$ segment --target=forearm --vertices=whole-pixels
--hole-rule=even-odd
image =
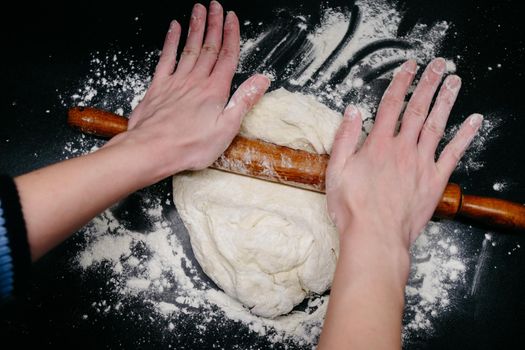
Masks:
[[[96,215],[128,194],[161,179],[164,175],[162,167],[155,168],[152,162],[142,161],[148,158],[146,145],[135,142],[130,142],[122,137],[123,142],[116,142],[93,153],[49,166],[15,178],[19,193],[26,224],[32,259],[36,260],[86,223]]]
[[[322,335],[319,344],[319,349],[392,349],[401,347],[401,326],[404,303],[404,289],[408,277],[409,265],[409,258],[408,249],[403,245],[393,240],[389,242],[380,237],[385,236],[384,232],[377,234],[371,226],[361,225],[354,225],[341,234],[340,255],[330,295],[330,301]],[[400,237],[399,232],[388,232],[390,237]]]

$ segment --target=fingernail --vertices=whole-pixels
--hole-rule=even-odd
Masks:
[[[355,106],[351,105],[347,107],[345,111],[345,115],[349,120],[353,120],[358,116],[359,112],[359,111]]]
[[[253,79],[249,85],[249,89],[247,93],[249,95],[253,95],[257,93],[262,90],[266,90],[269,87],[270,83],[270,79],[264,75],[257,75],[253,77]]]
[[[440,75],[443,74],[446,68],[446,62],[442,57],[434,59],[430,64],[430,67],[433,72]]]
[[[177,20],[173,20],[170,22],[169,31],[169,32],[173,31],[177,26],[178,25],[178,21]]]
[[[409,60],[405,62],[401,67],[403,70],[408,72],[412,74],[415,74],[417,71],[417,63],[414,61],[416,60]]]
[[[233,20],[235,14],[234,11],[228,11],[226,16],[225,23],[226,24],[230,24]]]
[[[220,4],[216,1],[211,1],[210,4],[210,14],[216,14],[220,12],[221,8]]]
[[[252,96],[259,93],[259,91],[267,89],[270,83],[270,81],[266,76],[262,75],[258,75],[253,77],[252,76],[251,80],[248,85],[247,90],[245,90],[246,96]]]
[[[257,75],[257,80],[260,80],[261,86],[266,89],[270,86],[271,82],[271,79],[265,75],[259,75],[258,77]]]
[[[271,82],[269,78],[264,75],[260,74],[261,75],[256,75],[249,78],[248,83],[244,91],[243,90],[244,95],[251,99],[251,97],[257,94],[262,91],[266,91],[269,86]],[[238,95],[234,94],[225,108],[226,111],[236,106],[237,104]]]
[[[474,128],[478,128],[480,127],[483,120],[483,116],[480,114],[476,114],[478,113],[474,114],[469,118],[469,124]]]
[[[458,91],[461,85],[461,80],[459,76],[453,75],[454,76],[450,76],[445,80],[445,84],[446,88],[454,92]]]
[[[198,3],[194,5],[192,12],[192,17],[190,17],[194,20],[198,18],[197,14],[198,15],[201,9],[202,7],[203,9],[203,5],[199,3]]]

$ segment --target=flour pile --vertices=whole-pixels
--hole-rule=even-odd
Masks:
[[[225,317],[240,324],[272,344],[291,342],[299,347],[314,345],[321,330],[329,296],[310,297],[301,308],[287,315],[271,319],[257,317],[245,307],[212,285],[201,272],[192,257],[183,223],[175,217],[168,205],[148,192],[141,193],[141,206],[151,225],[150,229],[139,232],[128,229],[126,220],[117,217],[118,206],[109,209],[87,225],[85,249],[79,253],[77,263],[85,272],[105,270],[111,274],[107,286],[115,292],[111,298],[93,302],[92,310],[85,313],[85,319],[96,319],[98,314],[113,313],[124,316],[123,305],[138,297],[151,311],[141,315],[146,323],[150,321],[175,333],[181,329],[185,332],[189,330],[197,336],[220,329]],[[455,290],[465,288],[466,258],[461,253],[461,232],[454,230],[452,223],[444,224],[430,223],[411,250],[413,262],[410,279],[406,291],[407,303],[405,313],[403,336],[406,340],[422,331],[432,332],[432,322],[454,306]],[[153,318],[149,321],[147,315]]]
[[[118,205],[109,209],[91,222],[85,229],[86,247],[78,256],[77,263],[82,269],[88,271],[97,271],[102,268],[109,269],[111,276],[107,284],[114,292],[113,298],[93,302],[92,311],[85,314],[84,319],[93,319],[99,314],[114,313],[123,315],[122,306],[138,297],[148,307],[149,313],[141,315],[145,322],[152,322],[172,332],[191,332],[196,336],[222,328],[224,316],[245,326],[251,331],[264,337],[263,340],[278,343],[292,341],[298,345],[313,344],[319,334],[326,309],[328,297],[324,296],[307,301],[303,308],[292,313],[272,320],[255,316],[239,303],[214,287],[202,273],[192,258],[184,226],[167,205],[150,193],[140,192],[140,201],[144,216],[148,218],[150,228],[139,232],[129,229],[130,223],[119,217],[120,213]],[[155,317],[148,320],[148,314]]]
[[[255,348],[314,348],[320,333],[328,299],[326,295],[309,297],[289,314],[271,320],[253,315],[250,311],[218,289],[203,273],[193,255],[186,230],[168,197],[160,199],[148,191],[141,191],[138,195],[145,225],[134,227],[121,214],[119,205],[109,209],[90,223],[83,232],[84,242],[75,262],[86,274],[110,275],[107,288],[112,291],[112,298],[93,300],[92,309],[86,312],[83,318],[91,320],[102,314],[113,313],[125,319],[130,312],[135,320],[161,327],[175,335],[172,345],[178,345],[176,335],[190,333],[197,339],[207,334],[222,334],[227,329],[235,329],[244,334],[252,334],[250,339]],[[402,37],[396,37],[402,14],[385,0],[357,1],[357,9],[352,12],[329,8],[324,9],[319,24],[312,24],[308,16],[285,14],[289,21],[266,25],[244,25],[255,30],[244,34],[239,75],[265,72],[273,78],[272,89],[284,87],[288,90],[312,95],[339,113],[349,101],[359,105],[365,118],[364,131],[370,130],[377,103],[395,67],[406,58],[417,58],[422,65],[439,54],[441,43],[446,37],[449,24],[441,21],[431,26],[418,24]],[[430,223],[412,249],[412,271],[406,291],[406,304],[403,334],[405,341],[432,335],[433,323],[454,307],[457,294],[464,291],[470,265],[463,253],[462,226],[451,222]],[[81,104],[105,108],[120,114],[128,114],[142,97],[149,83],[150,75],[158,55],[156,50],[136,59],[121,52],[95,53],[91,60],[91,70],[76,89],[60,96],[62,103],[68,107]],[[477,145],[469,149],[459,169],[466,172],[484,166],[479,154],[496,134],[488,132],[497,125],[497,118],[484,112],[487,118]],[[64,148],[64,158],[96,150],[101,141],[79,134],[77,139],[67,143]],[[140,313],[126,307],[131,300],[144,306]],[[315,150],[329,150],[325,144],[310,145]],[[244,336],[238,336],[236,348],[242,347]],[[455,71],[455,64],[448,60],[449,72]],[[217,348],[228,347],[217,342]]]

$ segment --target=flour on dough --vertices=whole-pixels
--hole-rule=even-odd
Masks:
[[[325,196],[318,193],[210,169],[181,174],[173,177],[174,202],[190,236],[194,253],[204,272],[222,289],[229,295],[239,300],[255,314],[270,318],[288,313],[310,293],[322,293],[330,288],[339,249],[338,233],[327,215]],[[335,132],[341,121],[341,116],[311,97],[279,89],[265,95],[262,99],[244,119],[241,129],[243,135],[299,149],[321,153],[330,153]]]

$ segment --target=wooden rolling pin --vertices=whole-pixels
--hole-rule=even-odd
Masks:
[[[211,167],[229,172],[293,186],[324,193],[325,189],[325,175],[327,163],[330,158],[326,155],[320,155],[243,137],[238,135],[229,147]],[[448,183],[441,200],[434,213],[434,218],[449,219],[465,219],[490,227],[508,230],[525,230],[525,205],[500,199],[463,194],[459,184]],[[92,134],[103,137],[111,137],[127,130],[128,119],[110,112],[88,107],[73,107],[68,112],[68,124],[86,133]]]

